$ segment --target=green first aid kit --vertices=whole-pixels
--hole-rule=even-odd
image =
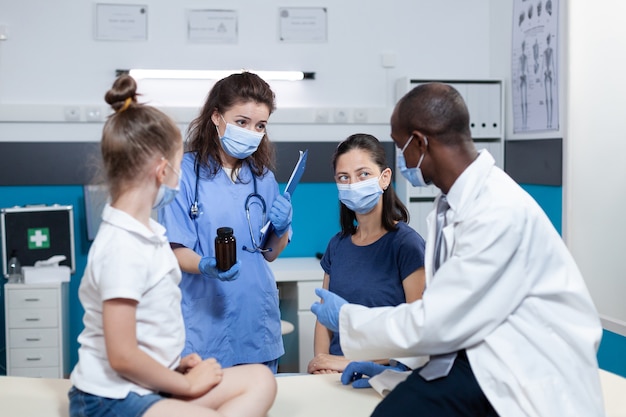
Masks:
[[[68,267],[73,274],[75,269],[73,206],[69,205],[61,205],[41,206],[31,206],[4,208],[0,210],[0,222],[2,237],[3,275],[7,275],[8,260],[13,257],[17,258],[23,267],[34,266],[36,262],[48,260],[53,257],[65,257],[57,264]]]

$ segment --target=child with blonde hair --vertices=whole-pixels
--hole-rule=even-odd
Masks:
[[[179,285],[181,273],[162,226],[151,218],[151,211],[169,204],[178,193],[183,144],[180,131],[172,120],[156,108],[138,103],[135,79],[122,74],[104,97],[115,112],[105,122],[101,144],[102,157],[112,200],[103,209],[101,226],[89,252],[87,265],[79,288],[79,297],[84,309],[84,329],[79,338],[79,360],[71,375],[73,386],[69,392],[70,416],[211,416],[265,416],[276,396],[276,381],[271,371],[264,365],[245,365],[225,369],[213,358],[202,360],[195,352],[181,358],[185,337]]]

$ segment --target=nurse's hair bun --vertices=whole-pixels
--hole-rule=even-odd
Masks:
[[[137,86],[136,81],[129,75],[124,74],[118,77],[115,81],[112,87],[105,95],[105,100],[112,108],[116,113],[120,113],[136,105],[137,103],[137,92],[136,94]]]

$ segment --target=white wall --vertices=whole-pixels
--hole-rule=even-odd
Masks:
[[[437,77],[486,77],[489,72],[489,0],[404,1],[366,2],[355,0],[324,2],[240,0],[221,2],[146,0],[129,4],[148,4],[148,42],[108,42],[93,40],[93,11],[95,2],[75,0],[27,0],[0,2],[0,24],[7,27],[8,40],[0,41],[0,103],[100,103],[103,94],[113,81],[115,69],[136,67],[153,68],[218,69],[245,68],[268,69],[298,69],[317,72],[317,80],[303,84],[298,97],[298,106],[342,105],[379,106],[392,104],[392,82],[400,76]],[[209,8],[238,10],[239,16],[239,42],[235,45],[191,44],[186,41],[185,10]],[[287,5],[293,7],[328,7],[328,43],[278,43],[278,7]],[[386,69],[380,64],[383,52],[396,53],[396,68]]]
[[[388,118],[394,102],[394,84],[396,79],[405,76],[424,78],[488,78],[490,65],[489,0],[392,0],[384,2],[365,2],[358,0],[343,0],[339,2],[263,1],[244,0],[224,2],[146,0],[142,2],[115,2],[122,4],[146,4],[148,8],[148,42],[113,42],[97,41],[93,39],[94,2],[71,0],[31,0],[24,2],[0,2],[0,26],[6,26],[7,39],[0,42],[0,141],[99,141],[102,123],[86,123],[86,110],[100,106],[104,116],[109,111],[102,98],[114,79],[116,69],[140,68],[211,69],[245,68],[263,70],[291,69],[316,72],[316,80],[297,83],[273,83],[279,109],[270,121],[272,140],[340,140],[349,134],[373,127],[380,140],[388,140]],[[237,10],[239,18],[239,42],[234,45],[196,44],[187,43],[185,10],[207,8]],[[324,43],[278,43],[278,7],[328,7],[328,41]],[[196,112],[210,87],[187,82],[175,97],[148,97],[157,105],[183,106],[172,113],[183,129]],[[314,118],[320,109],[332,111],[337,108],[369,110],[368,126],[355,124],[317,125]],[[65,123],[64,108],[76,105],[82,115],[80,123]],[[395,54],[395,68],[382,68],[382,53]]]
[[[567,26],[568,36],[567,120],[566,124],[564,192],[564,230],[565,238],[580,267],[608,329],[626,335],[626,264],[624,260],[626,221],[623,211],[626,206],[626,130],[624,126],[626,87],[624,76],[626,72],[626,26],[623,21],[626,10],[626,1],[598,0],[593,2],[575,1],[568,4]]]

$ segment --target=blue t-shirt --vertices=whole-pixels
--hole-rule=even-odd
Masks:
[[[413,229],[404,222],[398,222],[396,231],[389,231],[374,243],[364,246],[358,246],[352,243],[351,236],[343,236],[340,232],[332,238],[321,261],[322,268],[329,276],[329,290],[345,299],[352,304],[357,304],[369,307],[394,306],[406,302],[402,281],[409,275],[418,269],[424,266],[424,257],[425,243],[423,238]],[[338,333],[333,333],[330,346],[330,354],[337,355],[343,355],[340,345]]]

